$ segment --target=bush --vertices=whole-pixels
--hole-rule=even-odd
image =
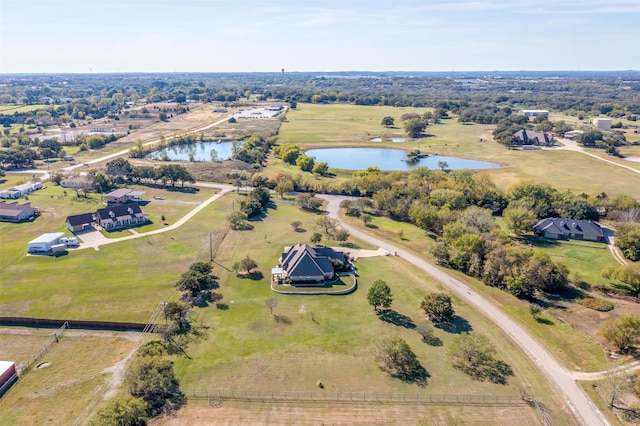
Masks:
[[[587,297],[579,300],[576,302],[583,306],[600,312],[607,312],[613,310],[615,306],[613,303],[604,300],[591,297]]]

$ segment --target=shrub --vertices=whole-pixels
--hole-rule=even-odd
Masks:
[[[582,299],[581,299],[576,302],[585,307],[601,312],[607,312],[613,310],[615,306],[613,303],[604,300],[591,297],[587,297]]]

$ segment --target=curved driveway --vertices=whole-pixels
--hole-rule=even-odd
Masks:
[[[525,330],[507,315],[498,309],[469,287],[433,265],[403,249],[394,246],[348,225],[341,220],[338,213],[341,201],[350,197],[323,195],[316,195],[328,201],[327,209],[329,216],[340,220],[342,226],[354,236],[396,254],[429,274],[458,296],[474,306],[488,317],[513,339],[528,356],[546,375],[550,381],[556,385],[581,423],[585,425],[608,425],[609,423],[587,397],[574,380],[572,373],[566,369],[543,347]]]

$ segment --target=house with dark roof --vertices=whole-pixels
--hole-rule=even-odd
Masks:
[[[88,228],[91,228],[95,221],[95,217],[93,213],[83,213],[78,215],[68,216],[66,221],[66,225],[69,230],[74,233],[81,232]]]
[[[602,242],[605,241],[603,231],[600,225],[596,222],[589,220],[581,220],[562,218],[548,218],[538,221],[533,228],[535,234],[551,239],[577,239]]]
[[[139,205],[136,203],[128,203],[110,206],[97,210],[95,217],[97,223],[105,230],[112,230],[131,227],[146,223],[149,221],[147,214],[142,212]]]
[[[553,137],[550,133],[537,132],[530,130],[522,129],[513,135],[515,143],[518,145],[526,145],[547,146],[551,146],[554,144]]]
[[[36,210],[31,207],[30,203],[20,204],[16,202],[9,203],[4,201],[0,201],[0,221],[7,222],[20,222],[25,220],[32,219],[36,215]]]
[[[313,247],[306,244],[296,244],[295,246],[285,249],[280,258],[278,269],[282,278],[288,281],[293,285],[316,285],[334,277],[335,273],[335,265],[344,265],[345,255],[328,247],[319,246]]]

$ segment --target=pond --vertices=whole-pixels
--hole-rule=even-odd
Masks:
[[[640,157],[624,157],[623,159],[627,161],[636,162],[640,162]]]
[[[437,155],[430,156],[411,163],[407,162],[407,151],[396,149],[368,148],[330,148],[309,150],[305,154],[312,157],[319,162],[327,162],[330,167],[349,170],[364,170],[371,166],[376,166],[385,171],[406,171],[418,166],[425,166],[431,169],[440,169],[438,162],[443,161],[447,162],[447,168],[452,170],[459,169],[480,169],[497,168],[501,166],[496,163],[464,159],[453,157]]]
[[[169,161],[191,161],[190,155],[193,153],[193,161],[212,161],[212,151],[214,149],[218,160],[226,160],[232,157],[232,153],[233,141],[203,141],[199,142],[172,146],[161,149],[148,154],[143,158],[155,160],[167,159]]]
[[[403,137],[389,137],[387,138],[377,137],[371,139],[371,142],[392,142],[397,143],[406,142],[410,139],[409,138]]]

